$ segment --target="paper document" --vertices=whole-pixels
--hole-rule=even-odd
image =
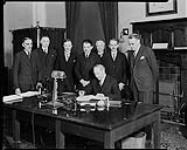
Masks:
[[[20,94],[22,95],[20,96],[25,97],[30,97],[38,95],[40,95],[39,91],[28,91]]]
[[[22,93],[19,95],[13,94],[15,95],[4,96],[3,99],[4,104],[5,103],[9,103],[10,104],[15,102],[19,102],[23,100],[21,99],[25,97],[30,97],[35,96],[41,94],[37,91],[29,91]]]
[[[3,102],[6,103],[11,103],[18,102],[22,101],[22,96],[14,95],[10,95],[8,96],[4,96],[3,98]]]
[[[104,96],[101,96],[97,95],[99,96],[90,95],[86,95],[84,96],[80,96],[75,99],[79,102],[87,102],[91,100],[91,99],[95,99],[102,100],[100,99],[104,99],[108,98]]]

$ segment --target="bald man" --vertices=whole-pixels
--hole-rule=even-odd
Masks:
[[[113,99],[113,100],[117,99],[119,100],[121,98],[120,93],[120,91],[116,80],[112,77],[106,74],[105,69],[105,68],[102,64],[98,64],[94,66],[93,71],[96,78],[97,79],[93,79],[90,85],[91,86],[88,86],[85,90],[86,94],[92,94],[96,95],[98,93],[103,93],[104,95],[109,97]]]

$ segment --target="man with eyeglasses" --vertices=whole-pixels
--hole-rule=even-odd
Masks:
[[[33,42],[32,44],[32,39],[28,37],[25,37],[22,42],[22,45],[24,49],[16,54],[13,67],[13,81],[15,90],[15,94],[19,95],[22,93],[20,92],[25,92],[29,90],[34,90],[36,82],[35,74],[35,70],[33,66],[33,61],[32,59],[33,55],[32,50]]]

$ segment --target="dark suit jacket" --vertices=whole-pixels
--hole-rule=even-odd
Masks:
[[[40,48],[33,50],[33,55],[34,55],[33,57],[35,65],[35,67],[37,71],[37,81],[42,82],[46,81],[44,80],[49,80],[51,77],[51,73],[55,66],[56,57],[57,53],[56,55],[56,50],[52,49],[49,48],[48,50],[48,54],[45,54],[41,48]]]
[[[66,87],[64,87],[65,89],[63,90],[68,91],[73,91],[75,82],[74,79],[75,78],[74,69],[76,61],[76,57],[75,54],[74,54],[71,52],[70,56],[67,62],[65,59],[64,53],[64,49],[60,49],[62,50],[57,51],[57,58],[55,66],[55,69],[58,70],[64,71],[66,75],[65,84],[66,82]]]
[[[126,83],[127,81],[127,60],[125,55],[118,51],[117,54],[115,61],[113,61],[111,54],[111,52],[107,52],[104,58],[103,59],[103,63],[106,69],[106,73],[116,79],[118,83],[121,82]]]
[[[13,74],[14,88],[20,88],[22,92],[30,90],[34,90],[34,87],[36,83],[35,73],[34,73],[35,71],[33,66],[32,59],[31,60],[25,52],[26,51],[21,51],[16,54],[13,69]],[[32,58],[32,52],[31,54],[31,58]]]
[[[102,57],[98,55],[100,54],[96,53],[100,59],[101,60],[101,64],[105,65],[104,64],[104,60],[107,58],[104,58],[108,56],[107,55],[106,53],[108,53],[108,48],[107,50],[105,47],[104,52]]]
[[[137,55],[134,62],[134,66],[131,66],[131,74],[132,78],[131,80],[131,84],[134,82],[137,87],[139,91],[152,91],[154,88],[154,86],[158,77],[158,69],[156,59],[154,53],[150,48],[143,46],[141,46]]]
[[[102,86],[100,86],[98,81],[97,79],[93,79],[91,83],[90,85],[89,83],[89,87],[88,85],[85,90],[86,92],[86,94],[92,94],[96,95],[98,93],[103,93],[104,95],[109,97],[115,100],[115,99],[119,99],[121,98],[120,93],[120,91],[118,87],[117,81],[113,78],[111,76],[107,75]]]
[[[98,56],[94,53],[90,53],[89,58],[85,58],[84,53],[83,53],[79,55],[77,59],[77,61],[75,67],[75,74],[78,81],[79,83],[80,79],[89,80],[93,79],[94,78],[93,69],[93,68],[96,64],[101,63],[101,62]]]

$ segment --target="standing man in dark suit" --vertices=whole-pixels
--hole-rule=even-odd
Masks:
[[[156,59],[154,53],[151,48],[146,47],[140,44],[140,36],[137,34],[132,34],[128,36],[129,42],[129,44],[131,48],[134,52],[132,56],[128,56],[135,59],[132,60],[131,58],[131,82],[130,84],[133,91],[134,97],[134,98],[136,101],[140,101],[146,103],[153,103],[153,93],[157,79],[158,79],[158,69]]]
[[[95,94],[101,93],[105,95],[103,96],[107,96],[113,99],[120,99],[121,97],[120,92],[116,79],[115,79],[109,75],[107,75],[105,71],[105,67],[101,64],[96,64],[98,65],[95,65],[93,69],[95,77],[97,78],[92,80],[90,85],[85,89],[85,93],[88,94],[92,94],[97,95]]]
[[[35,88],[36,81],[34,71],[33,62],[31,58],[32,56],[32,45],[33,47],[32,39],[28,38],[30,37],[25,37],[23,40],[22,45],[24,49],[16,54],[14,63],[13,68],[13,77],[15,92],[15,94],[19,95],[22,91],[23,92],[30,90],[34,90]]]
[[[43,35],[45,36],[42,36],[40,41],[41,47],[34,50],[33,53],[34,66],[36,69],[37,82],[36,89],[42,88],[47,90],[47,92],[51,92],[52,90],[53,79],[51,78],[51,74],[54,69],[55,65],[56,57],[56,50],[51,48],[50,45],[50,40],[48,36],[47,35]],[[40,138],[35,141],[40,141],[41,143],[39,144],[46,144],[46,142],[43,143],[43,141],[47,141],[48,139],[46,138],[50,137],[50,135],[47,131],[47,130],[42,127],[37,126],[36,129],[37,130],[36,133],[37,133],[36,138]]]
[[[58,54],[57,57],[55,68],[55,69],[60,70],[65,72],[66,76],[65,81],[64,79],[65,85],[61,90],[59,87],[60,91],[62,90],[66,91],[74,92],[75,88],[74,86],[75,84],[74,77],[75,79],[74,73],[74,69],[76,60],[76,56],[75,55],[72,51],[72,47],[73,47],[71,40],[68,39],[64,41],[63,46],[63,50],[58,51],[57,54]]]
[[[37,69],[37,83],[36,87],[38,88],[41,87],[48,88],[46,89],[51,90],[51,85],[52,81],[51,77],[51,73],[55,66],[56,56],[56,50],[50,48],[50,40],[48,36],[42,36],[41,39],[40,44],[41,42],[41,47],[37,49],[34,50],[33,53],[35,61],[35,66]]]
[[[110,50],[106,55],[103,61],[105,63],[103,63],[106,69],[106,73],[108,74],[117,80],[119,88],[121,92],[123,98],[126,91],[124,91],[125,87],[127,83],[127,60],[125,55],[120,52],[119,51],[118,49],[119,45],[117,40],[115,39],[111,39],[109,42],[109,46]]]
[[[93,66],[94,66],[98,63],[100,63],[100,60],[97,54],[93,53],[91,53],[93,46],[92,42],[89,40],[84,40],[83,43],[83,53],[78,56],[75,68],[75,74],[77,78],[78,81],[77,86],[78,89],[84,89],[90,82],[94,77],[93,72]]]

